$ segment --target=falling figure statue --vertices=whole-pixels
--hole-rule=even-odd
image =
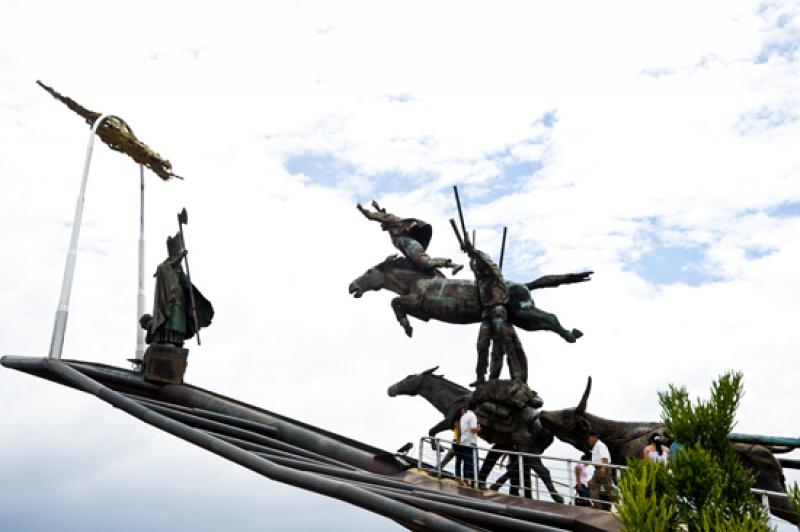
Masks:
[[[369,220],[380,222],[381,228],[389,233],[393,245],[407,258],[415,265],[423,271],[430,271],[436,268],[452,268],[453,276],[464,267],[455,263],[451,259],[439,258],[431,258],[426,252],[432,236],[432,227],[424,221],[412,218],[401,218],[391,213],[387,213],[385,208],[381,208],[377,202],[373,201],[372,206],[376,211],[371,211],[357,203],[358,210]]]

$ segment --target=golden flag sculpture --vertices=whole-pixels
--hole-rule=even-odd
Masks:
[[[164,180],[168,180],[173,177],[183,179],[172,172],[172,166],[170,162],[138,139],[125,121],[115,116],[108,116],[97,129],[97,136],[112,149],[126,154],[138,163],[148,168]],[[102,114],[88,110],[70,98],[61,94],[37,79],[37,84],[70,109],[85,119],[91,127]]]

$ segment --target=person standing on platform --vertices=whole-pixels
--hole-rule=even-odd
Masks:
[[[668,460],[669,453],[669,449],[662,444],[661,436],[657,433],[653,433],[648,440],[648,444],[643,451],[643,459],[666,464]]]
[[[597,432],[591,431],[586,439],[591,450],[591,455],[592,461],[595,465],[595,472],[588,484],[592,500],[595,507],[605,509],[610,509],[607,504],[600,502],[600,490],[603,489],[610,501],[615,503],[617,499],[612,481],[612,475],[611,468],[604,466],[612,461],[607,446],[600,440]]]
[[[477,436],[481,429],[474,411],[477,405],[474,400],[470,400],[466,407],[462,410],[462,414],[460,420],[460,444],[462,453],[463,465],[463,476],[471,487],[475,487],[477,479],[475,474],[477,467]]]
[[[575,475],[576,483],[575,487],[577,496],[575,500],[575,506],[591,506],[591,502],[589,500],[590,495],[589,484],[594,468],[589,464],[580,462],[575,465],[574,471]],[[586,453],[580,457],[583,462],[588,462],[592,460],[592,456],[591,453]]]
[[[441,464],[441,468],[444,469],[451,459],[455,458],[454,475],[456,479],[463,479],[462,464],[462,458],[463,454],[460,450],[460,419],[462,410],[458,411],[456,414],[452,426],[453,436],[452,445],[443,458]]]

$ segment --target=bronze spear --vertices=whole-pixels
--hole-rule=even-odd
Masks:
[[[191,279],[188,258],[188,252],[186,248],[183,230],[182,228],[184,224],[188,224],[188,213],[184,207],[181,212],[177,214],[182,247],[185,252],[184,258],[186,265],[186,273],[189,286],[190,301],[192,314],[195,325],[195,330],[198,346],[201,345],[200,334],[200,326],[198,318],[193,286]]]

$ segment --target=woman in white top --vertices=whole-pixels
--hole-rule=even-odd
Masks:
[[[668,459],[669,450],[666,446],[662,445],[661,438],[658,433],[653,433],[648,440],[648,444],[643,451],[643,457],[644,459],[666,464]]]
[[[576,483],[575,487],[577,496],[575,500],[575,506],[591,506],[590,497],[590,491],[588,485],[589,481],[593,475],[594,471],[594,467],[592,465],[579,462],[575,465],[575,473]],[[582,461],[589,462],[592,458],[591,453],[585,453],[581,458]]]

